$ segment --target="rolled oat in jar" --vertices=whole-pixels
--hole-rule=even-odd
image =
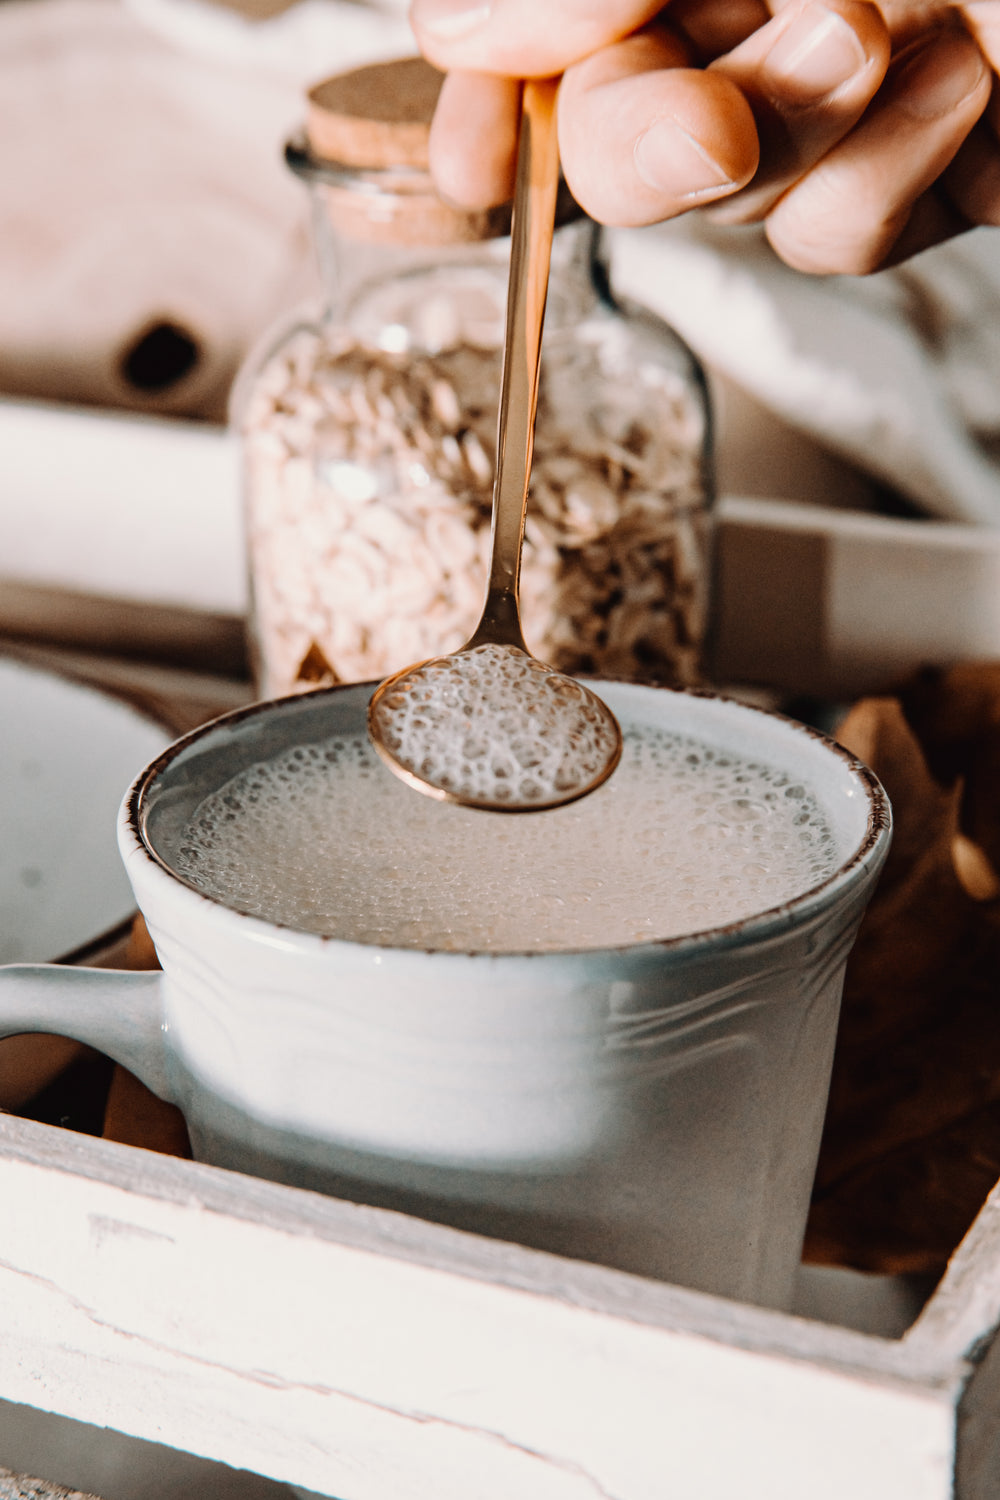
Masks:
[[[288,146],[286,157],[310,188],[328,305],[285,330],[241,381],[236,417],[242,432],[255,651],[260,690],[269,697],[334,682],[373,679],[464,644],[479,619],[485,592],[509,244],[509,209],[466,214],[437,199],[427,169],[427,134],[441,75],[417,58],[337,76],[310,93],[306,139]],[[566,195],[553,248],[521,582],[522,625],[530,650],[562,671],[682,685],[699,682],[706,607],[710,435],[705,385],[692,353],[658,317],[611,299],[597,229]]]

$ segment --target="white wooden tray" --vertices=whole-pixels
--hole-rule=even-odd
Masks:
[[[755,683],[784,691],[837,699],[890,691],[918,668],[1000,657],[1000,531],[946,522],[885,517],[808,504],[731,496],[720,500],[716,513],[713,595],[714,645],[713,676],[719,682]]]
[[[745,1306],[280,1186],[7,1117],[0,1124],[0,1397],[157,1442],[346,1500],[676,1500],[996,1500],[1000,1484],[1000,1192],[989,1199],[929,1304],[901,1340],[884,1339]]]

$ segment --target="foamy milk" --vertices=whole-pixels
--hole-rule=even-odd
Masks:
[[[363,735],[301,745],[243,771],[203,801],[191,816],[173,861],[181,877],[224,904],[293,928],[363,943],[456,950],[580,949],[622,945],[705,930],[769,909],[820,884],[840,863],[833,836],[812,793],[789,773],[683,735],[627,726],[622,760],[609,783],[570,806],[520,816],[486,813],[429,800],[408,788],[384,766]]]
[[[620,741],[615,720],[602,701],[577,681],[545,665],[516,647],[489,643],[420,664],[393,680],[371,701],[371,729],[398,768],[472,806],[540,809],[567,802],[601,780],[616,764]]]

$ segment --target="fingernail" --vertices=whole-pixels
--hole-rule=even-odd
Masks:
[[[648,186],[677,198],[691,199],[714,194],[735,185],[734,179],[705,149],[698,141],[673,120],[659,119],[636,140],[633,156],[637,173]]]
[[[782,33],[766,58],[767,73],[780,83],[783,98],[793,97],[812,102],[831,93],[850,79],[866,64],[867,56],[858,36],[842,16],[823,5],[809,5]]]
[[[478,3],[474,0],[420,0],[413,8],[413,23],[422,30],[443,39],[462,37],[482,26],[489,18],[492,7],[490,3]]]
[[[984,76],[986,65],[975,41],[965,32],[956,29],[937,32],[916,45],[908,55],[904,53],[891,84],[891,100],[909,115],[922,120],[939,118],[957,107],[973,92]]]

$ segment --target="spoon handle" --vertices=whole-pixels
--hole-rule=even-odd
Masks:
[[[556,117],[557,77],[524,82],[511,236],[511,252],[499,410],[492,521],[491,564],[483,616],[469,646],[483,638],[525,648],[519,619],[518,586],[538,391],[540,352],[558,188],[559,162]]]

